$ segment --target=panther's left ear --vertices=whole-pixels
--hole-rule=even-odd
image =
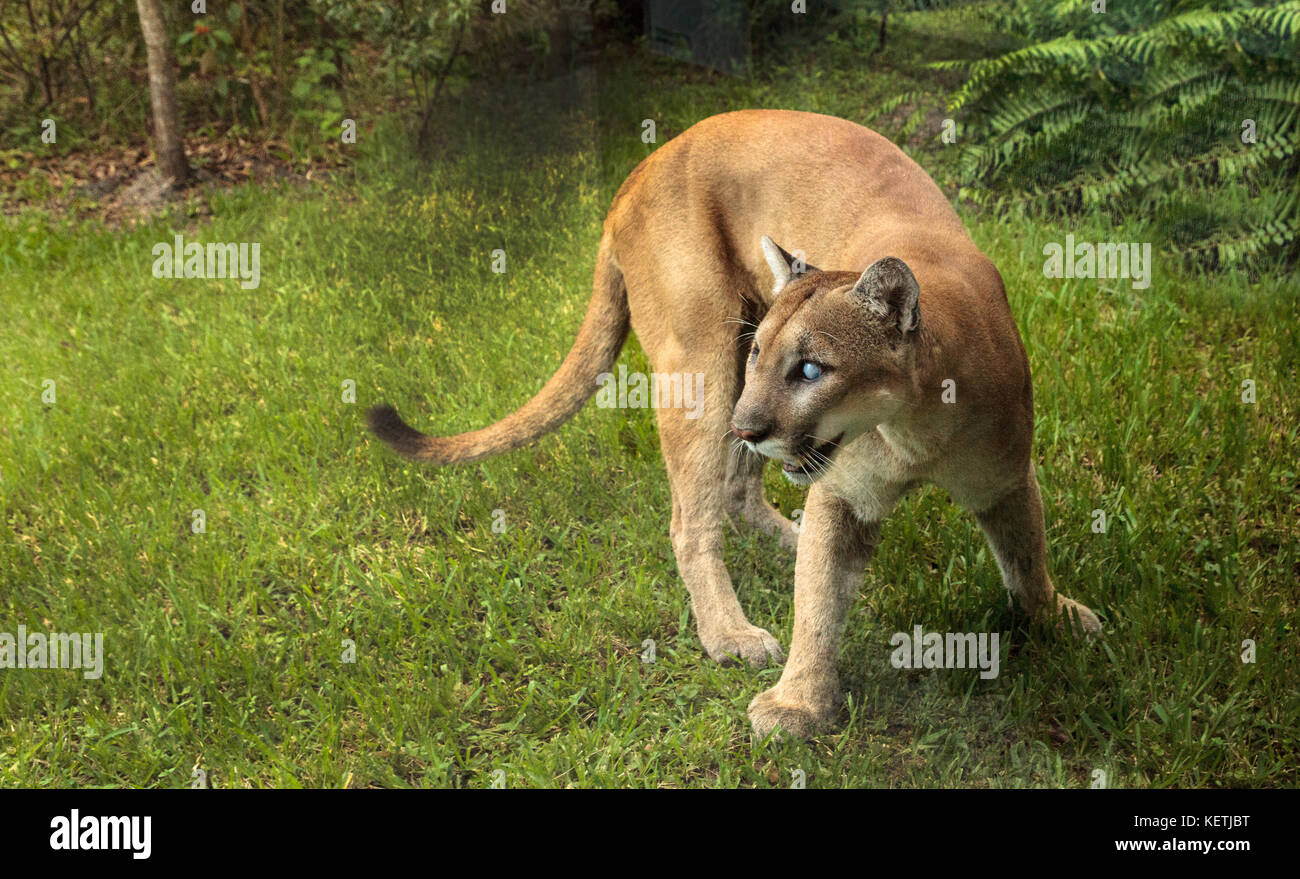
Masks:
[[[806,273],[820,270],[801,259],[789,253],[779,246],[768,236],[764,235],[760,240],[766,261],[773,274],[774,282],[773,294],[778,293],[793,277]]]
[[[863,305],[878,316],[891,320],[904,334],[916,330],[920,323],[919,286],[910,268],[900,259],[893,257],[884,257],[867,268],[853,287],[853,293]]]

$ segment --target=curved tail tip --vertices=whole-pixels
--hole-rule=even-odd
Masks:
[[[373,434],[393,449],[404,454],[410,454],[418,449],[425,436],[406,424],[394,408],[389,405],[378,405],[369,409],[367,413],[368,427]]]
[[[384,404],[371,407],[367,412],[367,421],[369,429],[375,434],[380,435],[384,433],[393,426],[407,427],[398,414],[395,408],[390,405]]]

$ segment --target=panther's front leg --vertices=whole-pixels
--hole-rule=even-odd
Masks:
[[[757,735],[763,737],[778,727],[790,735],[805,739],[832,723],[839,699],[836,664],[840,638],[849,606],[861,584],[863,572],[878,542],[879,522],[862,522],[848,505],[819,484],[814,484],[809,493],[797,553],[794,600],[794,630],[788,659],[778,684],[753,699],[747,711]]]

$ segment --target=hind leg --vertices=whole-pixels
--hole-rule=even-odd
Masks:
[[[986,510],[976,513],[976,517],[994,553],[1006,587],[1025,612],[1034,618],[1071,625],[1090,635],[1100,632],[1101,626],[1097,617],[1088,607],[1056,592],[1047,572],[1043,507],[1034,468],[1030,464],[1025,482],[1004,496]]]
[[[797,550],[798,536],[793,522],[784,516],[765,499],[763,492],[763,470],[766,459],[756,453],[733,443],[730,448],[726,481],[729,511],[757,530],[775,536],[783,549],[793,552]]]
[[[739,396],[744,367],[741,334],[752,325],[753,302],[737,269],[716,258],[726,245],[716,239],[716,230],[702,229],[695,235],[697,255],[682,255],[674,244],[680,231],[669,225],[653,224],[639,229],[636,239],[625,242],[619,260],[627,286],[631,324],[657,375],[693,381],[694,392],[689,406],[675,407],[656,399],[660,441],[672,493],[671,540],[679,571],[688,592],[701,641],[709,656],[719,662],[742,660],[756,667],[785,660],[780,645],[769,632],[750,623],[740,605],[724,562],[723,549],[729,514],[745,509],[761,475],[752,465],[732,474],[730,425],[733,407]],[[732,497],[744,498],[737,508]]]

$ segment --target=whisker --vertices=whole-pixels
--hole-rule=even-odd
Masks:
[[[818,467],[820,474],[824,475],[829,472],[830,468],[834,464],[825,455],[815,450],[810,450],[810,459],[814,465]]]

